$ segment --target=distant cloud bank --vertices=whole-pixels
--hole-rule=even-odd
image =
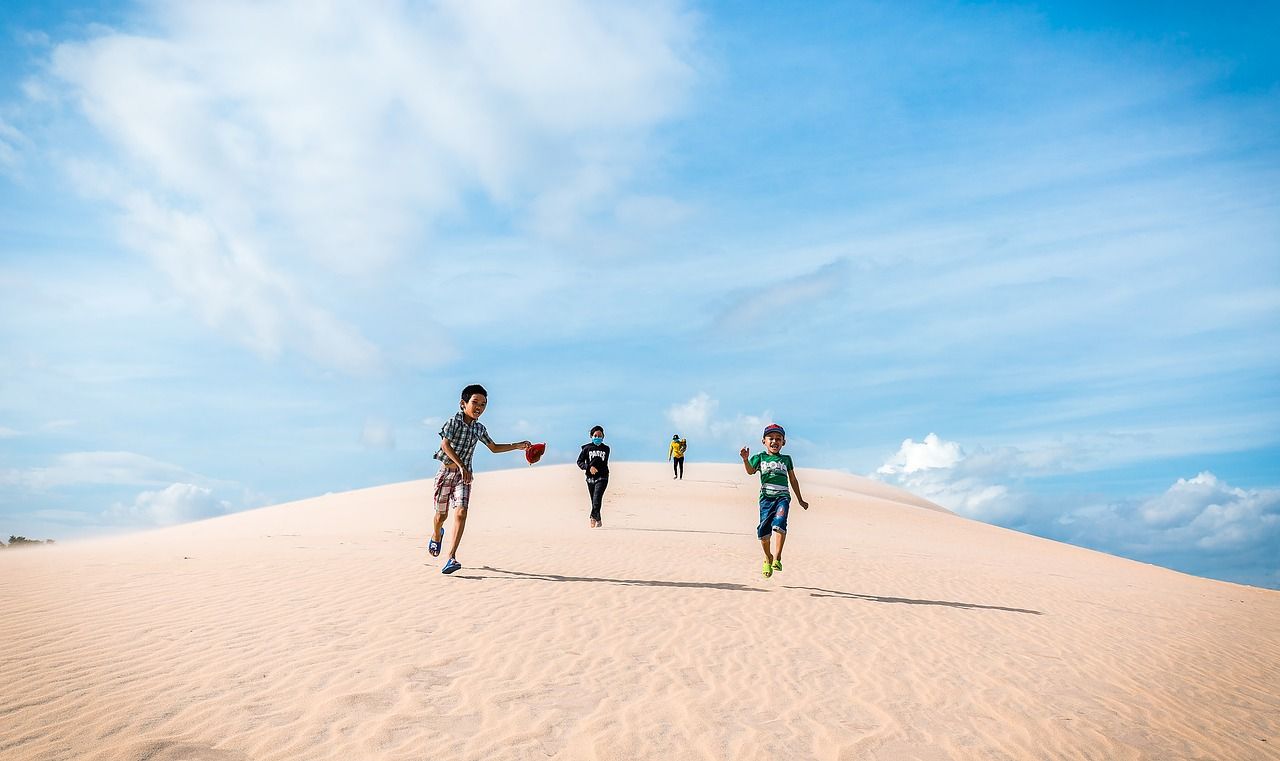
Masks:
[[[1238,489],[1206,470],[1190,478],[1180,478],[1160,495],[1102,503],[1087,495],[1051,499],[1034,491],[1034,477],[1053,471],[1052,462],[1057,461],[1063,472],[1069,472],[1063,451],[1043,452],[1010,449],[967,453],[961,445],[931,433],[918,442],[909,438],[871,476],[894,484],[966,516],[1113,553],[1201,573],[1210,568],[1231,568],[1230,556],[1237,556],[1240,578],[1255,584],[1280,579],[1275,558],[1280,554],[1280,489]]]

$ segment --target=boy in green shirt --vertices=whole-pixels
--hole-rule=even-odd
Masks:
[[[791,499],[788,487],[794,489],[797,502],[807,511],[808,503],[802,498],[791,457],[779,453],[785,443],[785,430],[777,424],[771,424],[764,429],[762,441],[766,451],[751,456],[748,447],[741,448],[740,453],[746,472],[750,475],[759,472],[761,477],[761,490],[759,495],[760,521],[757,528],[757,535],[761,542],[765,557],[762,574],[767,579],[775,571],[782,571],[781,557],[787,529],[787,513]],[[770,552],[770,533],[777,535],[776,551]]]

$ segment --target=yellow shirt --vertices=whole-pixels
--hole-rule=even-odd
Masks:
[[[687,445],[687,440],[682,440],[677,441],[673,440],[670,444],[669,451],[669,457],[679,458],[684,456]]]

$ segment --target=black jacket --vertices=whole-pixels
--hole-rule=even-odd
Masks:
[[[609,445],[588,443],[582,446],[577,462],[578,467],[587,473],[587,480],[592,481],[604,478],[608,478],[609,472],[608,462],[610,453]],[[598,472],[594,475],[590,474],[589,468],[594,465]]]

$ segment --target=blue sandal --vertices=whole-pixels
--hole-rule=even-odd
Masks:
[[[439,556],[441,549],[441,545],[444,538],[444,535],[442,531],[441,538],[439,541],[433,539],[429,540],[428,549],[430,556],[435,557]]]
[[[461,564],[453,558],[449,558],[441,570],[442,574],[451,574],[462,568]]]

